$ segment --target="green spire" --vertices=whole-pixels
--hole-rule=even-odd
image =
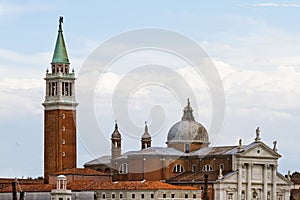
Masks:
[[[69,63],[69,61],[65,44],[63,35],[62,30],[63,17],[60,17],[59,22],[59,26],[58,35],[57,39],[53,56],[52,63],[56,63],[67,64]]]

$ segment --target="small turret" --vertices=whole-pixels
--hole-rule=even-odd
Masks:
[[[145,131],[143,135],[142,134],[141,143],[141,149],[145,149],[151,147],[151,137],[148,130],[147,121],[145,123]]]
[[[116,121],[115,124],[115,129],[111,136],[112,147],[111,148],[111,155],[112,159],[113,159],[120,156],[121,154],[121,135],[119,131],[118,130],[118,126]]]

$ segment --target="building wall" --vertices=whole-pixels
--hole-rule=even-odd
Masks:
[[[117,200],[121,199],[120,194],[122,195],[122,199],[131,200],[131,199],[143,199],[148,200],[159,199],[174,199],[199,200],[201,199],[201,192],[198,190],[103,190],[99,191],[96,191],[96,199],[99,200],[107,199],[109,200],[113,199]],[[170,198],[173,197],[170,195],[174,194],[174,198]],[[195,199],[193,195],[197,195]],[[164,193],[166,196],[166,198],[164,198]],[[151,195],[152,193],[153,197],[152,199]],[[115,198],[113,198],[113,195],[115,195]],[[144,197],[144,199],[142,196],[143,193]],[[135,195],[134,198],[133,197],[132,195]],[[104,196],[105,194],[105,198],[103,198]],[[187,198],[185,198],[186,196],[187,194]]]
[[[66,169],[76,168],[76,111],[68,110],[45,110],[44,117],[44,175],[46,183],[48,182],[48,175]]]
[[[50,200],[50,192],[26,192],[25,195],[25,200]],[[0,199],[3,200],[12,200],[12,193],[0,193]],[[17,198],[19,199],[20,197],[19,192]]]

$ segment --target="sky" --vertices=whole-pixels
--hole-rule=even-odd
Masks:
[[[300,171],[300,150],[298,146],[300,117],[300,28],[299,24],[300,12],[300,1],[209,1],[133,1],[55,1],[43,2],[30,0],[28,1],[0,1],[0,132],[1,138],[0,142],[1,158],[0,177],[37,177],[43,175],[43,107],[45,83],[43,79],[51,61],[57,33],[59,15],[64,17],[64,35],[70,62],[76,73],[80,74],[84,64],[102,43],[128,31],[152,27],[175,32],[190,38],[202,48],[210,58],[218,72],[224,88],[225,100],[225,115],[220,132],[215,135],[211,134],[211,146],[237,145],[239,139],[243,138],[243,144],[248,144],[254,141],[256,128],[260,127],[262,141],[271,147],[276,139],[278,151],[282,156],[279,160],[279,171],[286,175],[288,170]],[[78,167],[99,156],[110,154],[109,138],[114,126],[114,120],[117,119],[122,133],[122,117],[116,117],[116,102],[115,96],[122,82],[135,66],[151,64],[150,60],[174,67],[171,71],[182,77],[196,95],[190,99],[196,119],[210,131],[213,114],[211,92],[202,78],[191,70],[187,63],[164,52],[142,50],[121,58],[114,62],[97,83],[94,101],[94,113],[102,133],[102,138],[94,133],[100,130],[89,130],[84,124],[90,118],[85,118],[83,103],[78,93],[79,106],[77,111],[78,137]],[[128,106],[127,110],[132,121],[141,132],[123,133],[123,152],[140,148],[140,136],[143,132],[144,121],[148,121],[154,146],[164,146],[169,128],[181,118],[183,106],[180,102],[188,97],[177,96],[171,90],[156,83],[152,85],[141,85],[129,94]]]

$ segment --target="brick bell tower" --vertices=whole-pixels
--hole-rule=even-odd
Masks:
[[[46,89],[45,100],[43,104],[44,108],[44,179],[47,184],[49,180],[49,174],[60,171],[65,169],[76,168],[76,161],[77,156],[76,143],[76,108],[78,104],[75,99],[75,79],[76,81],[74,70],[70,71],[70,65],[67,53],[62,30],[63,17],[60,16],[58,33],[50,71],[47,69],[45,78],[46,82]]]

